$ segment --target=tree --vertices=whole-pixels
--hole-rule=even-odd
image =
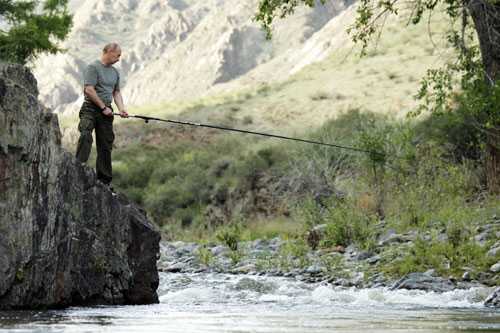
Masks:
[[[56,53],[62,50],[56,44],[57,39],[61,41],[68,35],[72,25],[72,17],[67,10],[67,4],[68,0],[45,0],[42,5],[39,1],[26,1],[0,0],[0,21],[4,21],[8,27],[4,30],[0,29],[0,60],[24,64],[30,60],[34,59],[39,54],[45,52]]]
[[[488,189],[494,193],[500,193],[500,0],[360,0],[357,5],[357,15],[354,23],[348,30],[354,42],[362,44],[362,55],[375,34],[382,31],[386,16],[391,15],[398,15],[402,4],[408,9],[409,23],[418,24],[426,14],[430,15],[439,6],[444,6],[447,15],[455,22],[460,22],[458,30],[451,25],[448,39],[458,52],[456,62],[448,64],[440,69],[430,69],[426,78],[422,79],[422,85],[418,96],[423,102],[417,113],[425,109],[436,111],[453,111],[450,101],[453,97],[454,86],[452,82],[454,78],[459,77],[460,87],[464,96],[462,102],[468,110],[477,130],[484,138],[484,160],[486,178]],[[270,39],[272,32],[272,23],[277,18],[282,18],[292,13],[297,6],[304,5],[311,7],[325,3],[326,0],[260,0],[256,20],[259,21]]]

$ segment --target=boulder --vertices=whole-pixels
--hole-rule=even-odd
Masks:
[[[158,258],[160,234],[155,226],[148,220],[144,211],[122,195],[115,195],[97,180],[93,169],[80,163],[61,147],[61,136],[57,116],[46,111],[38,102],[37,82],[27,68],[17,65],[0,63],[0,309],[22,309],[63,307],[77,305],[112,304],[141,304],[158,302],[157,290],[159,279],[156,264]]]
[[[499,287],[489,296],[488,296],[484,303],[485,306],[490,307],[500,308],[500,287]]]
[[[421,273],[410,273],[395,283],[391,288],[392,290],[399,289],[420,290],[440,292],[445,292],[453,290],[455,288],[455,284],[451,281],[440,277],[435,277],[429,274]]]

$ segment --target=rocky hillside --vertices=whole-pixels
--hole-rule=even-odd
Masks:
[[[61,137],[57,117],[39,105],[37,83],[33,76],[27,69],[17,65],[0,64],[0,309],[19,308],[60,307],[72,305],[95,304],[140,304],[157,302],[158,273],[156,267],[160,236],[155,227],[150,223],[142,210],[122,196],[114,196],[98,182],[92,169],[78,162],[61,147]]]
[[[197,1],[191,0],[122,0],[112,1],[90,0],[72,0],[69,7],[74,15],[74,26],[69,38],[61,45],[68,51],[64,54],[42,56],[34,65],[34,72],[39,82],[40,98],[44,104],[58,112],[77,108],[80,103],[82,71],[86,63],[98,58],[103,45],[111,40],[122,44],[123,52],[120,68],[124,79],[126,102],[134,105],[153,104],[163,101],[199,97],[215,86],[232,81],[251,72],[258,73],[267,81],[283,79],[309,63],[322,59],[345,39],[345,19],[335,20],[347,7],[343,0],[335,0],[314,9],[302,8],[292,17],[278,23],[272,41],[267,41],[259,26],[253,19],[258,4],[257,0],[234,1],[224,0]],[[270,65],[273,69],[273,76],[266,74]],[[343,16],[352,17],[352,11]]]

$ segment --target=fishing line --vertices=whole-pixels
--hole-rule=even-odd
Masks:
[[[134,118],[141,119],[145,121],[145,123],[149,123],[149,121],[156,121],[188,126],[209,128],[214,129],[241,133],[288,140],[331,147],[335,148],[348,150],[376,155],[385,158],[387,154],[375,151],[363,149],[355,147],[341,145],[306,139],[291,137],[281,135],[259,132],[240,129],[208,124],[198,123],[193,122],[176,120],[168,119],[164,119],[139,115],[129,115],[128,118]],[[112,113],[115,115],[119,115],[119,113]]]

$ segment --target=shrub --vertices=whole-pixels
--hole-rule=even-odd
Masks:
[[[231,251],[238,251],[238,245],[241,239],[241,226],[238,224],[232,224],[217,231],[216,236],[217,240],[228,246]]]
[[[434,238],[430,241],[419,237],[408,250],[404,251],[399,250],[397,256],[401,258],[397,260],[389,260],[384,265],[384,270],[390,275],[401,276],[413,272],[422,272],[431,269],[435,269],[437,273],[443,276],[448,276],[452,274],[458,277],[462,275],[465,269],[471,269],[474,271],[485,271],[495,262],[495,258],[486,256],[487,248],[480,245],[469,239],[458,244],[454,244],[449,241],[440,241]]]
[[[212,253],[209,249],[204,246],[199,246],[196,252],[196,256],[200,262],[206,266],[210,266],[210,265],[213,261],[214,257]]]

